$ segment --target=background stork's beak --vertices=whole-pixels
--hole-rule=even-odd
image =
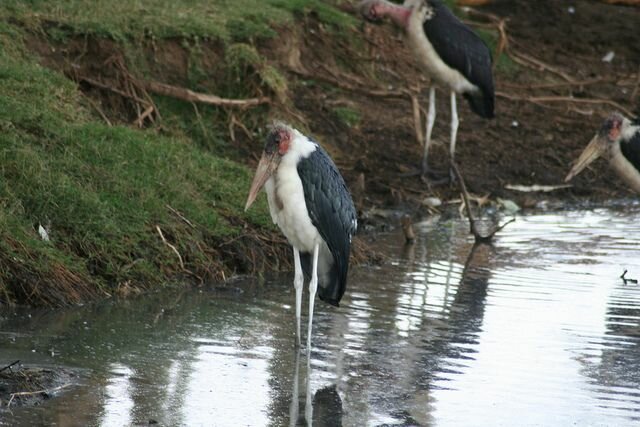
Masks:
[[[256,171],[249,193],[245,207],[245,212],[255,200],[259,192],[272,174],[278,166],[278,160],[279,160],[277,151],[272,154],[263,153],[258,165]]]
[[[607,148],[607,140],[605,136],[596,135],[584,150],[565,179],[565,182],[567,182],[577,175],[591,163],[603,154]]]

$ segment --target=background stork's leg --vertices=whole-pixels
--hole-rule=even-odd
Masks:
[[[436,115],[435,94],[435,87],[432,86],[429,91],[429,104],[427,116],[426,127],[426,134],[424,150],[422,165],[422,177],[425,178],[428,170],[428,153],[430,148],[431,142],[431,137]]]
[[[293,248],[294,254],[294,285],[296,296],[295,306],[296,312],[296,340],[295,342],[296,348],[300,348],[301,344],[301,330],[300,326],[301,322],[301,309],[302,297],[303,275],[300,258],[299,250],[295,247]]]
[[[456,94],[454,91],[451,91],[451,129],[450,155],[451,162],[455,161],[455,152],[456,142],[459,120],[457,111]],[[455,181],[455,175],[452,169],[450,168],[451,181]]]
[[[319,245],[317,242],[314,247],[313,256],[312,272],[311,279],[309,285],[309,311],[308,326],[307,345],[307,349],[308,355],[311,351],[311,343],[312,327],[314,307],[315,297],[317,289],[318,283],[317,269],[318,263],[319,249]]]

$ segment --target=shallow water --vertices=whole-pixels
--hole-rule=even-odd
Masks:
[[[638,425],[640,421],[640,285],[624,284],[619,277],[626,268],[630,277],[640,278],[640,206],[622,209],[538,214],[520,217],[501,232],[493,247],[479,246],[473,251],[465,221],[433,221],[417,226],[418,238],[414,247],[404,247],[399,233],[380,237],[377,248],[391,258],[382,267],[355,269],[339,310],[319,302],[314,320],[313,350],[309,359],[293,351],[293,291],[290,274],[232,285],[229,289],[157,294],[136,300],[61,311],[3,313],[0,325],[0,363],[20,359],[25,363],[59,365],[78,370],[80,382],[41,406],[0,411],[0,425],[29,425],[40,424],[121,426],[158,421],[161,425],[252,426],[306,425],[308,420],[317,426],[377,426],[382,425],[495,426]]]

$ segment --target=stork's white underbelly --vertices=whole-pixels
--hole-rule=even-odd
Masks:
[[[281,166],[276,173],[265,183],[265,190],[267,194],[272,219],[279,227],[290,243],[301,252],[312,252],[316,244],[321,244],[323,241],[317,229],[312,223],[307,210],[302,184],[296,169]]]
[[[479,91],[478,87],[469,82],[461,73],[444,63],[425,34],[422,27],[424,20],[424,15],[417,11],[413,11],[406,33],[409,46],[415,54],[419,64],[429,75],[432,79],[457,93],[474,92]]]

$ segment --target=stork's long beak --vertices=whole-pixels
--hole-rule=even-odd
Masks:
[[[245,207],[245,212],[250,207],[255,200],[259,192],[277,167],[279,162],[277,151],[272,154],[263,153],[263,154],[258,164],[254,178],[252,183],[250,189]]]
[[[597,134],[590,142],[581,154],[571,170],[565,179],[565,183],[569,181],[605,152],[607,148],[607,137]]]

